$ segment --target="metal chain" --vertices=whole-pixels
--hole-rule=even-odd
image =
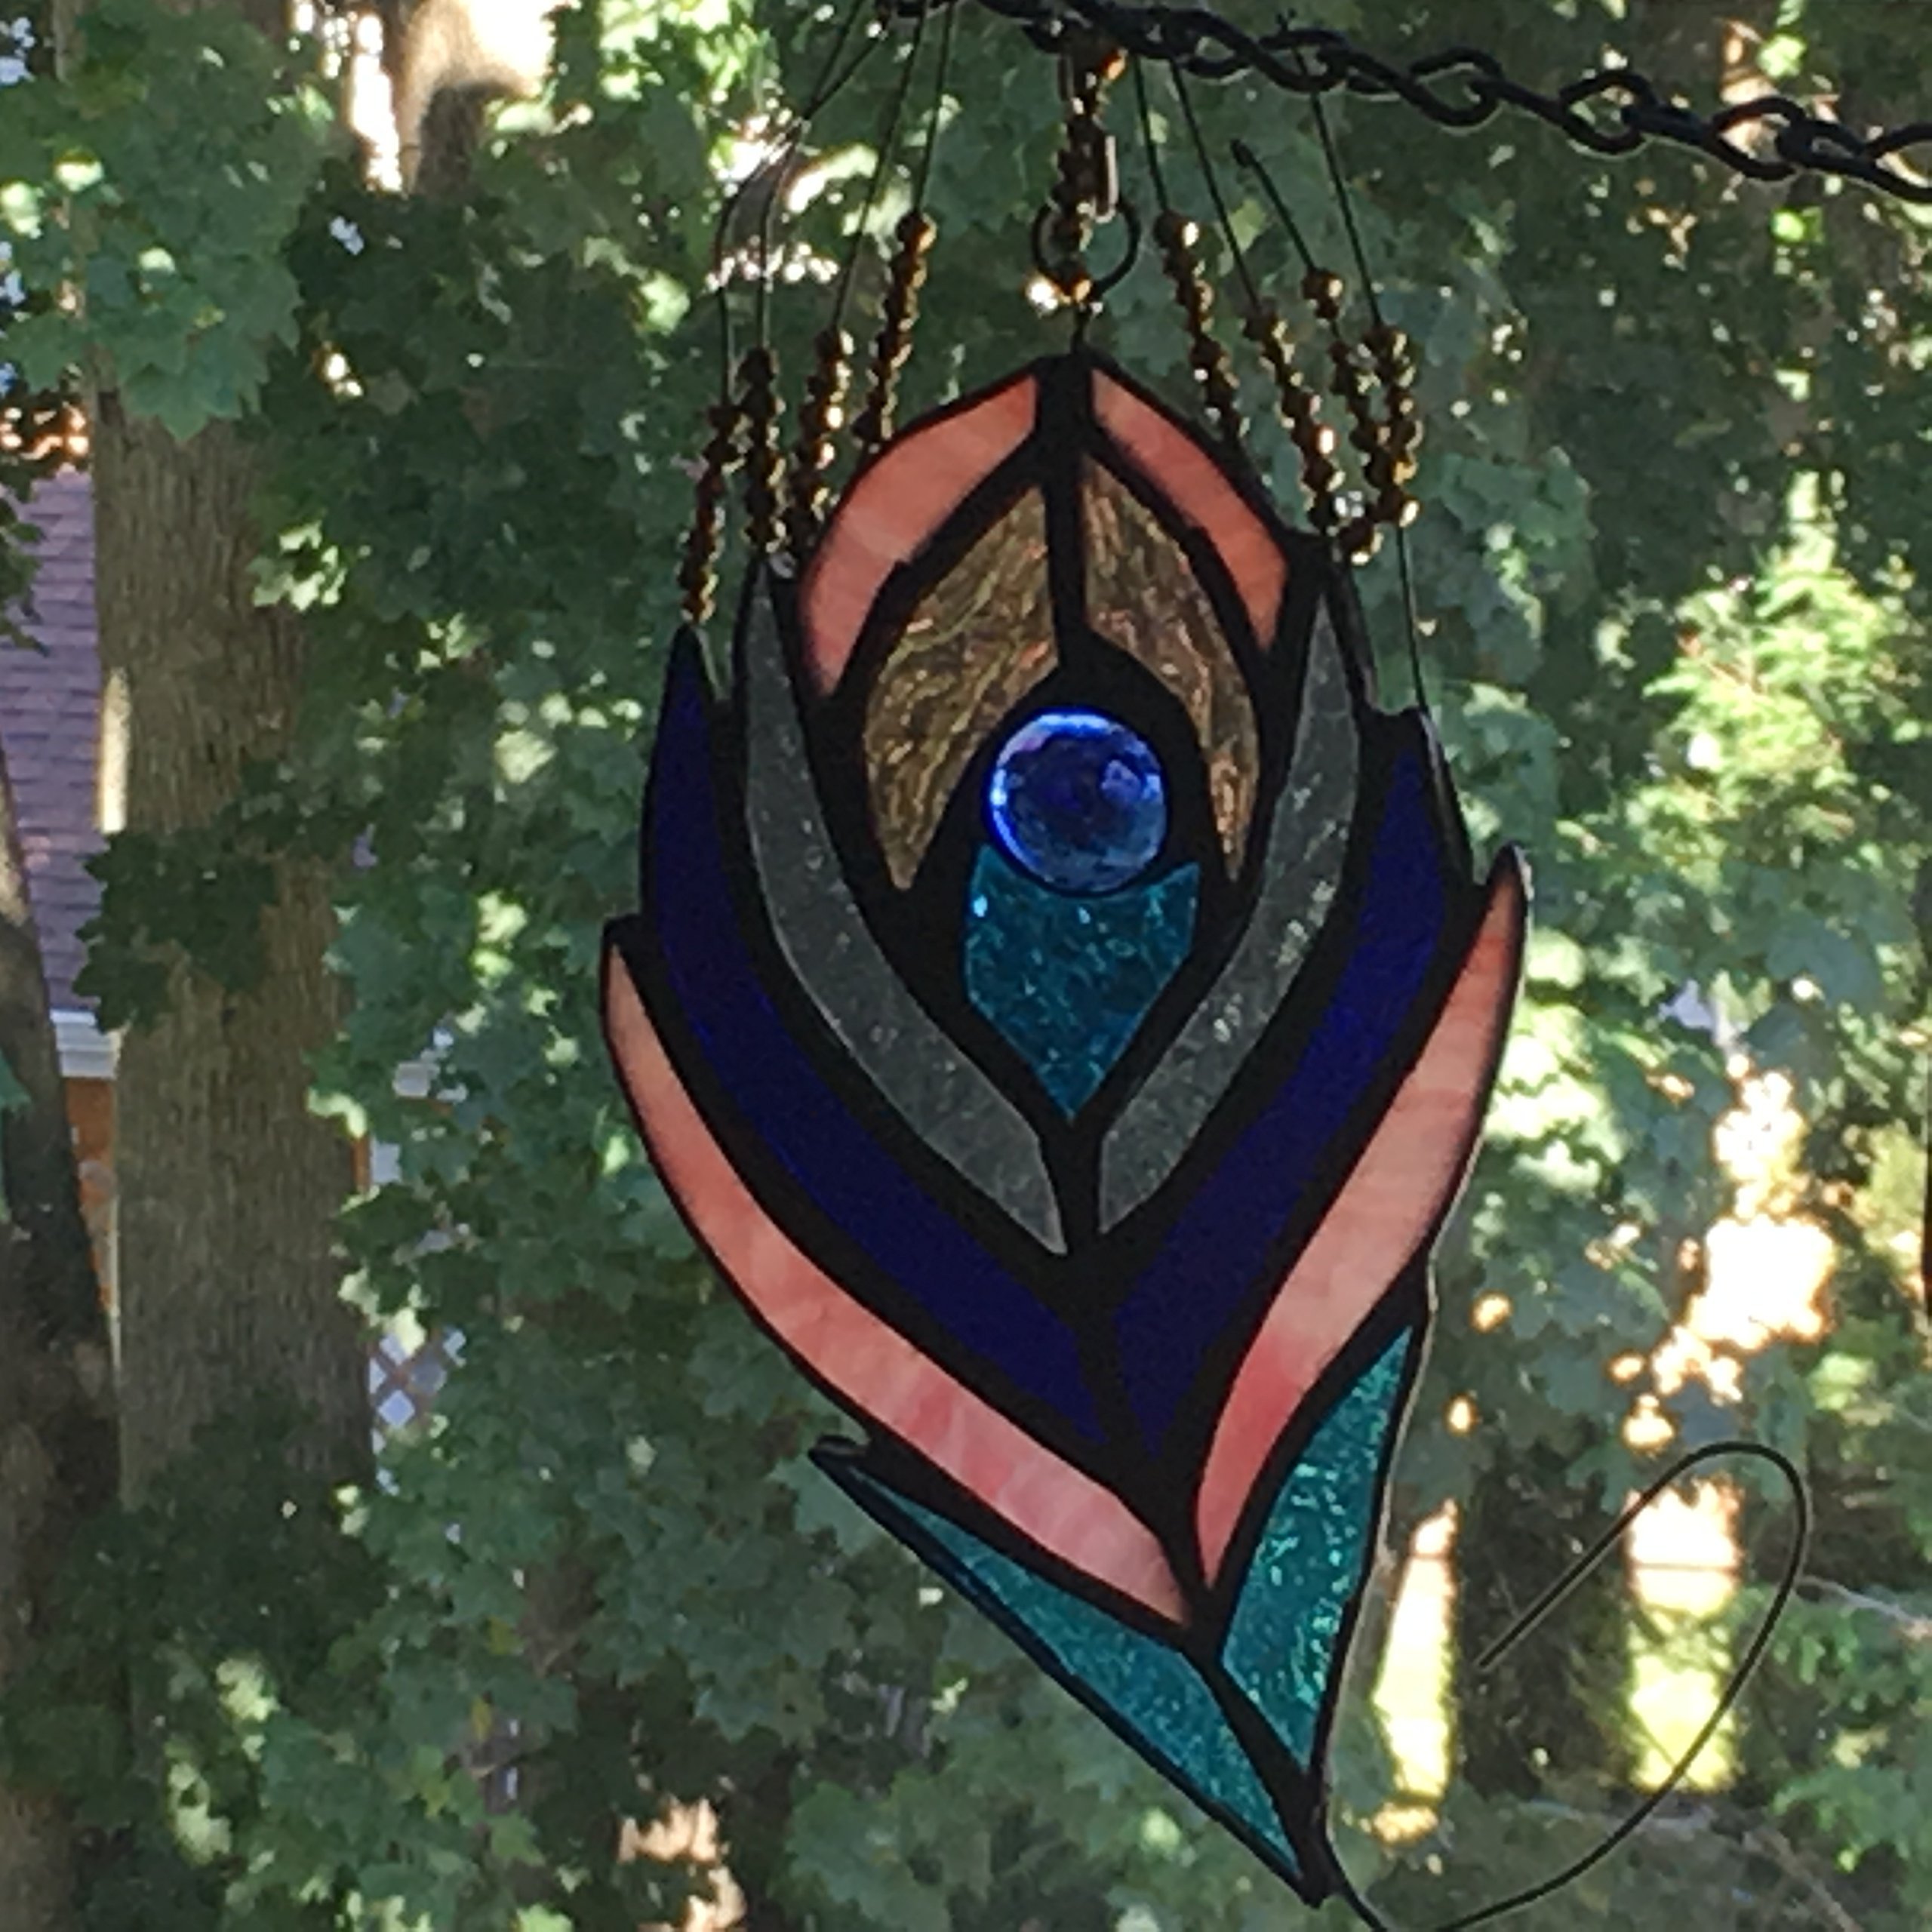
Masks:
[[[1399,98],[1439,125],[1465,130],[1485,124],[1506,106],[1535,115],[1582,149],[1603,155],[1629,155],[1653,139],[1694,149],[1750,179],[1777,183],[1809,171],[1856,180],[1906,202],[1932,206],[1932,182],[1902,162],[1910,149],[1932,146],[1932,121],[1916,122],[1861,139],[1844,125],[1816,115],[1786,95],[1767,94],[1703,116],[1632,66],[1597,70],[1548,95],[1513,80],[1493,54],[1458,45],[1402,67],[1369,54],[1334,29],[1285,26],[1253,35],[1205,8],[1137,5],[1116,0],[977,0],[977,3],[1020,25],[1038,48],[1058,54],[1073,33],[1100,30],[1128,52],[1211,81],[1251,74],[1291,93],[1306,97],[1344,89],[1367,99]],[[882,11],[906,18],[962,0],[879,0]],[[1771,134],[1769,151],[1760,151],[1738,137],[1755,130]]]

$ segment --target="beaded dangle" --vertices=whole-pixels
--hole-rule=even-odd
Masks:
[[[1214,335],[1210,324],[1213,302],[1213,289],[1200,268],[1195,248],[1199,232],[1195,223],[1171,207],[1164,207],[1153,223],[1153,234],[1164,272],[1183,312],[1189,345],[1189,361],[1206,410],[1225,445],[1232,452],[1241,448],[1241,429],[1238,396],[1226,350]]]
[[[718,561],[721,547],[724,507],[730,476],[739,461],[738,432],[743,414],[738,401],[728,395],[713,404],[706,414],[712,432],[702,453],[694,486],[693,516],[687,533],[678,572],[681,614],[688,626],[702,627],[715,610]]]
[[[894,230],[897,246],[888,275],[880,323],[871,348],[867,399],[854,426],[854,440],[861,455],[877,449],[891,434],[898,377],[911,353],[912,329],[917,318],[919,294],[928,272],[928,257],[937,233],[936,223],[916,205],[900,218]]]
[[[1278,336],[1263,318],[1250,333],[1275,378],[1284,423],[1303,454],[1305,479],[1316,490],[1309,460],[1324,481],[1313,515],[1318,528],[1332,534],[1340,553],[1352,563],[1364,562],[1376,553],[1383,529],[1404,530],[1419,513],[1420,503],[1410,490],[1423,432],[1414,391],[1414,359],[1408,337],[1376,313],[1359,343],[1350,338],[1343,318],[1346,286],[1342,277],[1315,260],[1275,185],[1245,143],[1233,143],[1234,158],[1258,180],[1305,265],[1299,289],[1326,336],[1327,389],[1342,402],[1350,423],[1347,441],[1356,454],[1364,487],[1337,495],[1340,472],[1331,460],[1337,441],[1330,431],[1324,441],[1314,432],[1317,400],[1294,371],[1283,329]],[[1379,388],[1383,409],[1377,414],[1374,394]]]
[[[814,343],[814,361],[799,411],[798,433],[792,448],[786,516],[786,546],[795,564],[806,554],[818,532],[828,486],[828,474],[838,451],[835,438],[848,383],[853,340],[835,323],[819,333]]]
[[[1311,524],[1325,536],[1332,536],[1341,521],[1341,510],[1337,491],[1341,473],[1333,457],[1338,442],[1334,429],[1321,419],[1321,397],[1300,377],[1287,330],[1275,304],[1257,295],[1245,307],[1241,321],[1242,333],[1264,361],[1275,390],[1278,415],[1297,451]]]
[[[746,351],[740,363],[741,417],[745,429],[743,459],[747,540],[755,555],[764,555],[774,549],[777,536],[782,460],[777,429],[783,406],[777,389],[777,355],[768,344],[759,343]]]

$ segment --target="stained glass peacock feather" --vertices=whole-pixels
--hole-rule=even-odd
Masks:
[[[758,1321],[866,1432],[816,1452],[823,1471],[1311,1903],[1344,1889],[1325,1823],[1324,1769],[1337,1697],[1430,1315],[1429,1252],[1470,1161],[1518,980],[1527,884],[1513,850],[1479,880],[1439,749],[1422,712],[1378,709],[1352,586],[1328,542],[1287,527],[1243,472],[1106,359],[1076,348],[918,421],[862,465],[795,575],[757,565],[743,591],[728,688],[715,690],[688,632],[670,663],[643,815],[640,911],[610,927],[603,993],[609,1045],[660,1173],[699,1239]]]

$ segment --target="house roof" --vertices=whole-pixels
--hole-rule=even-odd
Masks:
[[[67,470],[39,484],[26,509],[26,521],[39,531],[37,573],[23,626],[44,648],[39,652],[0,645],[0,734],[20,818],[30,899],[38,931],[51,1005],[57,1011],[86,1012],[92,1007],[72,989],[85,957],[78,930],[97,910],[100,890],[82,863],[104,843],[98,826],[97,763],[100,690],[94,594],[94,529],[90,488],[84,474]]]

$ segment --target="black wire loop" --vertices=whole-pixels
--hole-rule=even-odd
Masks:
[[[1091,312],[1132,269],[1140,254],[1143,232],[1140,220],[1131,198],[1123,195],[1117,197],[1112,208],[1124,225],[1122,253],[1119,262],[1104,275],[1091,277],[1084,297],[1071,305],[1081,312]],[[1055,269],[1044,253],[1044,231],[1056,211],[1049,205],[1038,209],[1030,229],[1030,247],[1035,268],[1043,279],[1057,285]]]
[[[1675,1761],[1664,1780],[1584,1854],[1537,1884],[1433,1927],[1432,1932],[1468,1932],[1550,1897],[1609,1857],[1637,1832],[1675,1791],[1741,1696],[1761,1662],[1804,1574],[1812,1526],[1811,1502],[1802,1474],[1784,1453],[1764,1443],[1724,1439],[1684,1454],[1647,1487],[1609,1528],[1481,1654],[1472,1666],[1477,1675],[1487,1673],[1523,1638],[1547,1619],[1618,1546],[1629,1528],[1683,1476],[1705,1463],[1727,1457],[1758,1461],[1775,1470],[1788,1487],[1793,1509],[1792,1532],[1784,1565],[1768,1605],[1720,1697],[1690,1743]],[[1344,1880],[1342,1893],[1373,1932],[1397,1932]]]

